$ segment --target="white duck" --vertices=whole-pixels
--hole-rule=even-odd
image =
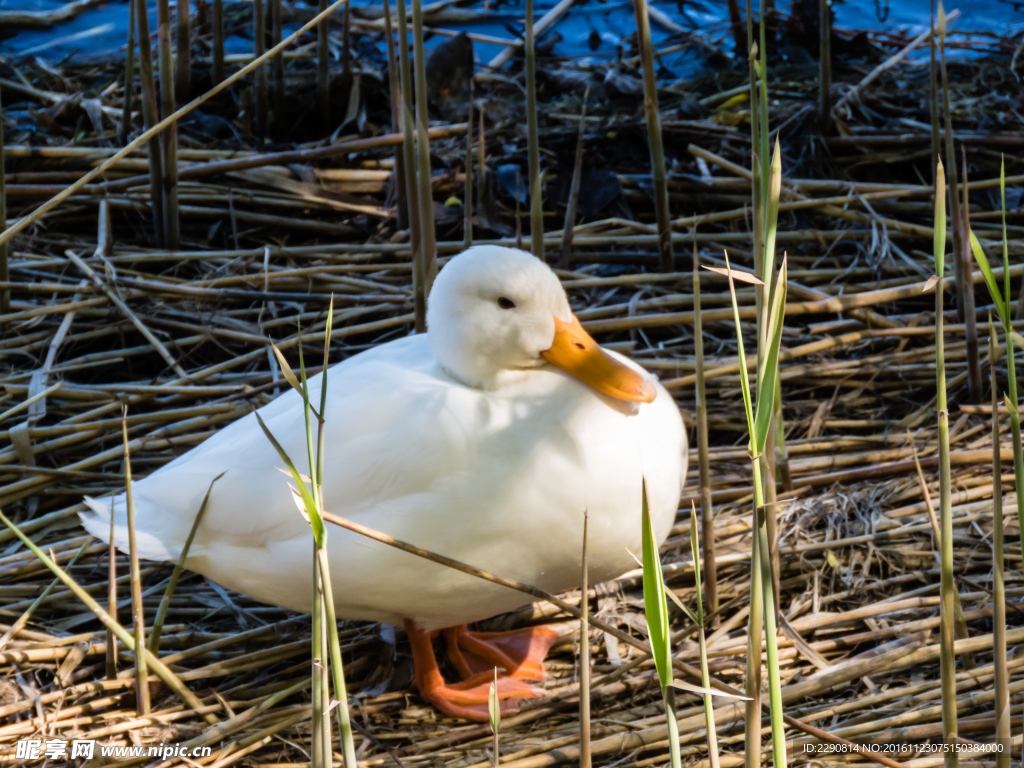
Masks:
[[[574,317],[558,279],[545,264],[520,250],[478,245],[452,259],[438,275],[428,301],[428,333],[395,340],[348,359],[330,369],[326,410],[324,500],[326,510],[421,547],[555,593],[579,585],[583,514],[588,513],[588,562],[590,583],[608,581],[634,566],[629,552],[641,549],[641,482],[646,476],[651,514],[660,542],[671,528],[687,466],[687,441],[681,417],[670,395],[639,366],[598,346]],[[311,530],[295,507],[277,454],[251,413],[133,486],[139,555],[154,560],[177,560],[211,480],[220,473],[186,562],[188,568],[254,599],[301,612],[311,611]],[[544,627],[505,633],[471,633],[464,625],[515,609],[530,601],[521,593],[464,574],[337,528],[327,537],[336,610],[340,618],[404,624],[411,642],[420,694],[448,715],[485,721],[488,688],[495,665],[506,671],[498,690],[503,700],[536,694],[522,679],[543,676],[542,660],[556,634]],[[264,422],[293,458],[307,456],[301,397],[291,390],[259,410]],[[465,681],[447,685],[438,669],[431,642],[439,629],[447,629],[448,652]],[[94,514],[82,516],[85,527],[100,540],[110,538],[110,500],[87,500]],[[127,549],[125,497],[114,499],[115,542]],[[312,402],[319,402],[321,376],[310,380]]]

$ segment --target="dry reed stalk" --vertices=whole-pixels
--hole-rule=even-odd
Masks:
[[[658,236],[659,268],[662,272],[674,272],[671,222],[666,177],[666,170],[654,67],[653,46],[651,39],[647,0],[633,0],[638,29],[641,65],[644,85],[644,107],[651,160],[655,209]]]
[[[178,195],[177,164],[177,125],[173,122],[159,134],[159,138],[162,160],[162,171],[163,181],[162,204],[163,228],[167,249],[176,250],[180,241]],[[159,78],[161,110],[161,118],[165,119],[175,112],[175,101],[172,48],[171,43],[171,18],[168,0],[157,0],[158,18]]]
[[[929,45],[929,95],[931,142],[932,187],[935,183],[935,167],[940,158],[940,136],[938,98],[938,83],[936,51],[936,27],[935,8],[936,0],[929,0],[930,10],[930,22],[928,39]]]
[[[279,52],[273,59],[274,99],[273,105],[275,126],[280,126],[285,114],[285,83],[284,56],[283,52]],[[281,42],[283,35],[282,0],[270,0],[272,22],[271,43],[272,47],[277,47]]]
[[[946,163],[948,169],[951,219],[951,227],[953,235],[953,259],[956,282],[957,309],[959,321],[968,325],[969,363],[969,385],[971,402],[979,402],[981,395],[980,366],[977,349],[977,336],[975,328],[974,299],[973,288],[969,289],[967,282],[968,269],[966,233],[962,231],[962,223],[955,155],[954,138],[951,121],[950,88],[945,57],[945,42],[947,30],[947,18],[941,0],[938,5],[937,31],[942,79],[942,90]]]
[[[586,108],[590,90],[588,85],[581,106],[573,172],[567,204],[562,236],[561,249],[558,265],[562,270],[570,267],[574,229],[576,220],[576,214],[581,182],[585,133],[586,127]]]
[[[406,174],[405,153],[405,135],[403,121],[403,90],[400,84],[399,63],[395,50],[394,34],[389,0],[384,0],[383,4],[385,28],[386,48],[388,63],[389,93],[391,105],[392,133],[402,133],[403,144],[395,147],[393,176],[395,185],[397,209],[397,225],[399,230],[410,229],[411,221],[408,186]],[[412,245],[413,253],[416,245]]]
[[[346,4],[343,11],[342,38],[342,82],[347,91],[352,85],[351,36],[351,6]]]
[[[317,96],[322,124],[325,131],[329,129],[331,116],[331,106],[329,72],[329,28],[326,23],[318,26],[317,59]],[[321,16],[328,10],[328,0],[318,0],[318,11]]]
[[[176,0],[176,19],[177,23],[176,50],[175,92],[178,99],[189,100],[191,93],[191,61],[190,12],[189,0]]]
[[[143,113],[145,132],[151,134],[147,136],[150,185],[150,206],[157,243],[161,247],[170,247],[167,240],[164,199],[165,190],[164,177],[164,164],[165,158],[161,150],[161,138],[154,129],[160,121],[159,110],[153,72],[152,53],[147,0],[131,0],[135,5],[135,14],[139,44],[139,75],[142,91]],[[125,149],[136,143],[142,143],[137,140],[126,145]]]
[[[0,223],[6,231],[7,210],[6,201],[6,171],[4,150],[2,106],[0,104]],[[0,282],[6,283],[9,281],[8,248],[7,243],[3,241],[0,245]],[[10,289],[5,286],[0,292],[0,313],[5,314],[10,313]]]
[[[704,362],[703,322],[701,315],[701,298],[700,275],[697,246],[695,239],[693,250],[693,278],[692,283],[694,314],[694,335],[696,368],[695,407],[697,427],[698,452],[699,492],[701,508],[702,543],[708,611],[712,614],[717,614],[719,606],[713,513],[711,492],[707,403]],[[714,626],[718,626],[719,621],[716,617]]]
[[[438,269],[436,259],[437,252],[431,180],[430,148],[428,129],[429,120],[428,115],[425,54],[424,50],[422,0],[412,0],[415,91],[415,102],[417,163],[416,167],[420,220],[420,251],[422,263],[424,292],[428,296]]]
[[[125,70],[123,82],[123,92],[121,120],[118,126],[118,137],[121,144],[126,144],[132,131],[132,106],[134,99],[134,67],[135,45],[135,19],[136,5],[133,0],[129,0],[128,37],[127,41]]]
[[[107,595],[108,613],[115,622],[118,618],[117,608],[118,604],[117,549],[115,542],[115,519],[113,513],[113,505],[111,502],[111,509],[108,551],[108,588]],[[105,662],[106,676],[109,681],[117,678],[117,638],[112,628],[106,628],[106,657]]]
[[[212,0],[213,11],[212,16],[212,62],[211,77],[212,85],[216,86],[224,80],[225,76],[224,26],[223,5],[224,0]]]
[[[526,0],[524,20],[525,79],[528,146],[528,160],[530,211],[531,252],[537,258],[545,260],[544,245],[542,199],[542,183],[539,157],[540,153],[537,107],[536,64],[536,56],[534,30],[534,9],[533,0]]]
[[[590,751],[591,735],[591,665],[590,638],[588,618],[589,604],[588,560],[587,556],[588,516],[585,509],[584,513],[581,560],[580,638],[579,671],[580,704],[579,713],[580,745],[579,768],[591,768],[592,762]]]
[[[823,133],[831,132],[832,119],[831,98],[831,0],[819,0],[819,83],[818,106],[819,126]]]
[[[137,712],[140,717],[149,714],[151,707],[148,680],[147,653],[145,641],[145,617],[142,601],[142,590],[139,561],[137,552],[135,520],[128,434],[125,420],[127,415],[127,406],[122,406],[122,430],[125,480],[126,484],[126,504],[129,547],[129,561],[131,585],[132,616],[135,663],[135,684],[137,703]]]
[[[472,222],[473,214],[473,149],[472,145],[473,139],[473,101],[474,81],[470,77],[467,117],[467,129],[466,146],[464,162],[464,171],[465,177],[463,197],[463,223],[464,245],[467,249],[473,245],[473,226]]]
[[[424,217],[421,211],[420,187],[417,176],[417,164],[415,134],[413,114],[413,85],[408,40],[406,0],[397,0],[400,62],[400,77],[402,112],[403,164],[409,214],[413,285],[415,308],[415,326],[418,333],[426,332],[426,304],[429,291],[426,260],[424,256],[422,233]],[[426,206],[432,205],[432,194],[421,203]]]
[[[256,70],[253,91],[255,121],[257,145],[261,145],[269,137],[268,126],[269,101],[267,72],[265,67],[261,67]],[[253,58],[258,59],[264,55],[266,48],[266,9],[263,0],[253,0]]]

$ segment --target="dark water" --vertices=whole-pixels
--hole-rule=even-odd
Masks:
[[[46,30],[26,30],[0,42],[0,54],[19,55],[33,54],[53,63],[71,57],[78,61],[124,49],[129,7],[121,0],[112,0],[107,4],[84,13],[73,20]],[[614,55],[618,44],[636,31],[630,0],[579,0],[555,27],[563,39],[554,46],[553,54],[569,57]],[[915,35],[927,29],[929,13],[928,0],[834,0],[836,29],[903,30]],[[954,30],[994,32],[1004,36],[1024,31],[1024,0],[974,0],[959,6],[950,0],[946,12],[958,7],[962,15],[955,23]],[[731,52],[725,21],[727,14],[725,0],[658,0],[651,3],[683,27],[699,31],[705,38]],[[517,24],[522,15],[522,0],[490,4],[498,13],[494,20],[464,25],[468,30],[507,39],[513,36],[504,24]],[[0,0],[0,9],[49,10],[61,7],[59,0]],[[236,35],[227,41],[228,53],[246,53],[252,50],[252,40]],[[478,43],[475,51],[480,62],[487,62],[502,48]],[[652,32],[656,43],[668,38],[670,33],[653,23]],[[554,5],[557,0],[536,0],[535,7],[539,15]],[[156,30],[155,3],[151,2],[151,27]],[[355,5],[380,5],[363,0],[354,0]],[[778,7],[788,12],[787,0],[781,0]]]

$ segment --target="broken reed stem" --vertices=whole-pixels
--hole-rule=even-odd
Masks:
[[[159,112],[153,70],[152,51],[148,13],[147,0],[134,0],[136,7],[137,36],[139,41],[139,75],[142,92],[144,127],[147,132],[153,129],[159,121]],[[161,150],[161,136],[153,135],[148,140],[148,154],[150,177],[150,207],[157,242],[162,247],[169,247],[166,238],[164,215],[164,175],[163,168],[164,160]]]
[[[704,379],[704,353],[702,320],[701,316],[700,275],[696,238],[693,247],[693,287],[694,331],[696,370],[695,405],[698,452],[699,491],[701,506],[701,526],[704,567],[704,583],[707,600],[708,612],[715,615],[715,627],[719,622],[717,615],[719,604],[717,585],[717,575],[711,491],[706,386]]]
[[[108,613],[116,622],[118,613],[117,564],[117,551],[114,532],[115,530],[113,508],[113,498],[110,498],[111,508],[109,535],[108,558]],[[113,680],[117,678],[117,637],[112,628],[106,627],[106,679]]]
[[[989,354],[991,389],[993,464],[993,549],[992,553],[993,585],[992,589],[993,653],[994,677],[993,681],[995,736],[997,742],[1008,746],[1011,736],[1009,693],[1009,675],[1007,665],[1006,614],[1004,537],[1003,522],[1001,444],[999,421],[1000,398],[997,373],[998,351],[997,333],[990,317],[989,326]],[[1010,756],[1007,751],[996,755],[996,768],[1010,768]],[[1008,354],[1013,354],[1012,339],[1008,339]]]
[[[412,0],[415,90],[417,133],[416,137],[417,155],[418,199],[421,219],[420,236],[420,250],[422,254],[424,281],[424,292],[428,296],[437,271],[436,256],[436,242],[433,201],[428,126],[427,84],[424,46],[422,0]]]
[[[173,250],[179,246],[179,220],[177,178],[178,169],[177,158],[177,123],[167,126],[160,134],[160,144],[163,161],[163,206],[164,228],[167,248]],[[175,99],[171,37],[171,23],[169,0],[158,0],[158,36],[160,71],[161,120],[175,113]]]
[[[955,585],[953,571],[952,499],[949,438],[949,419],[946,389],[943,319],[944,282],[939,278],[935,291],[935,352],[940,482],[940,565],[941,573],[940,596],[940,656],[943,740],[949,750],[944,756],[946,768],[957,768],[957,756],[955,749],[957,730],[956,671],[954,648],[955,603],[954,596]],[[942,277],[942,264],[945,253],[945,181],[942,164],[937,165],[936,182],[934,253],[938,276]],[[956,199],[955,189],[951,198]]]
[[[268,137],[268,84],[266,67],[259,67],[255,73],[254,93],[256,136],[257,144],[261,145]],[[253,0],[253,22],[254,58],[258,59],[266,52],[265,8],[263,0]]]
[[[124,455],[124,470],[126,485],[126,503],[129,550],[134,647],[136,678],[137,710],[139,717],[150,714],[150,703],[145,638],[145,616],[142,598],[142,591],[139,562],[138,558],[129,445],[127,429],[127,406],[122,404],[122,431]]]
[[[124,93],[122,101],[122,115],[121,122],[118,128],[118,137],[122,146],[128,142],[132,127],[132,107],[134,92],[135,27],[135,19],[136,3],[130,0],[129,4],[128,37],[126,51],[126,61],[124,77]]]
[[[644,106],[651,161],[655,208],[658,234],[659,268],[662,272],[674,272],[674,263],[670,214],[662,136],[661,132],[653,54],[647,0],[633,0],[638,27],[641,66],[644,86]]]
[[[176,78],[175,91],[178,99],[189,100],[191,91],[191,44],[189,24],[190,20],[190,9],[189,0],[176,0],[177,37],[176,46],[177,57],[176,62]]]
[[[830,0],[819,0],[819,30],[820,34],[819,43],[819,97],[818,101],[819,127],[823,134],[828,135],[831,131],[831,100],[830,96],[831,80],[831,5]]]
[[[212,51],[212,68],[211,75],[212,85],[216,86],[224,80],[225,74],[224,47],[224,33],[223,0],[212,0],[213,4],[212,19],[213,34]]]
[[[525,49],[525,73],[528,140],[528,163],[530,202],[531,252],[537,258],[544,260],[543,223],[539,154],[539,138],[536,91],[536,57],[534,33],[534,0],[526,0],[524,37]]]
[[[407,9],[405,0],[397,0],[401,90],[404,175],[405,179],[409,214],[414,302],[415,326],[417,333],[426,332],[426,305],[428,293],[425,263],[421,246],[422,242],[419,186],[417,180],[417,165],[413,118],[413,91],[407,23]],[[427,197],[425,204],[430,205],[433,197]]]
[[[389,0],[383,0],[384,18],[390,101],[392,113],[392,133],[403,132],[403,121],[402,92],[399,82],[399,67],[395,49],[394,33]],[[395,147],[394,159],[395,165],[393,175],[395,186],[398,230],[410,229],[410,218],[405,170],[404,150],[405,138],[403,133],[403,144]]]
[[[591,768],[592,763],[591,750],[591,732],[590,728],[591,710],[590,690],[591,678],[591,668],[589,627],[588,623],[589,603],[588,593],[589,589],[587,548],[588,528],[588,512],[584,511],[581,563],[580,636],[580,654],[579,658],[580,670],[580,708],[579,712],[580,738],[579,768]]]
[[[285,111],[285,77],[283,52],[278,52],[272,59],[274,86],[274,103],[273,108],[275,129],[275,133],[280,134]],[[271,43],[274,48],[281,42],[283,35],[282,0],[270,0],[272,21]]]
[[[329,130],[331,109],[330,104],[329,71],[329,28],[327,24],[321,24],[318,28],[317,63],[317,92],[323,129],[325,132]],[[328,0],[318,0],[318,11],[322,14],[328,9]]]
[[[5,168],[3,124],[2,96],[0,96],[0,231],[6,230],[6,211]],[[9,283],[8,247],[7,242],[1,242],[0,247],[0,282]],[[6,285],[0,292],[0,313],[6,314],[10,313],[10,290]]]
[[[590,89],[588,84],[581,108],[573,172],[564,221],[560,255],[558,265],[562,269],[570,269],[572,246],[581,182],[586,123],[586,109]]]

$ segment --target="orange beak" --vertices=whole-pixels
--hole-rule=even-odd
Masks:
[[[653,384],[633,369],[616,359],[598,345],[595,341],[582,327],[574,315],[569,324],[555,317],[555,333],[552,346],[541,354],[547,360],[604,394],[619,399],[637,402],[652,402],[658,392]]]

